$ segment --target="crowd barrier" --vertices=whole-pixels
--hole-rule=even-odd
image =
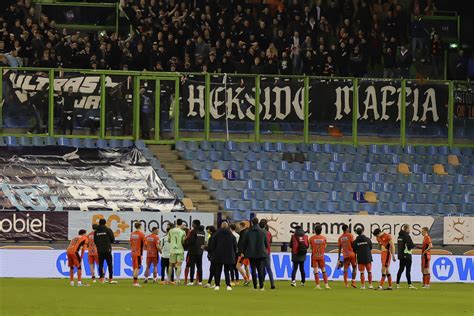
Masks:
[[[152,144],[169,144],[181,140],[229,140],[253,142],[269,141],[338,143],[349,144],[414,144],[474,147],[474,95],[472,82],[386,79],[259,75],[172,73],[61,69],[23,68],[16,69],[2,68],[0,91],[1,106],[0,135],[24,136],[45,135],[56,137],[70,137],[112,139],[140,139]]]

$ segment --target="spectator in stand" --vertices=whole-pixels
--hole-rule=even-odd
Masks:
[[[421,50],[421,62],[425,62],[425,44],[427,33],[425,29],[421,20],[421,17],[414,17],[414,22],[413,20],[411,28],[412,42],[412,53],[413,61],[416,61],[417,52],[417,48]]]
[[[443,44],[439,36],[439,34],[434,34],[434,37],[431,43],[431,50],[430,52],[431,56],[432,69],[433,73],[432,74],[434,78],[438,79],[442,76],[443,72],[443,68],[444,64],[443,59]]]
[[[466,58],[464,50],[459,50],[457,58],[455,64],[455,70],[454,79],[457,80],[466,80],[467,78],[467,73],[468,59]]]
[[[359,46],[355,46],[350,56],[350,68],[353,75],[353,76],[358,77],[363,77],[365,74],[364,64],[363,57],[359,50]]]
[[[57,29],[55,21],[50,20],[45,14],[36,12],[30,1],[22,0],[6,0],[10,3],[0,17],[2,24],[0,35],[0,54],[4,54],[3,62],[10,66],[28,66],[73,68],[165,71],[249,73],[253,70],[271,74],[297,74],[320,75],[333,73],[343,76],[355,75],[362,76],[366,74],[370,64],[370,75],[375,77],[388,43],[394,53],[397,46],[412,41],[411,57],[420,49],[424,60],[429,50],[425,49],[427,36],[419,19],[414,20],[411,32],[412,38],[407,37],[408,17],[413,11],[416,16],[430,14],[435,10],[433,2],[416,0],[411,8],[398,4],[384,5],[381,13],[378,1],[364,0],[319,0],[304,6],[301,1],[293,0],[288,6],[262,3],[250,4],[239,2],[205,2],[197,7],[193,1],[183,1],[174,5],[167,1],[154,1],[122,0],[120,5],[132,25],[133,31],[127,36],[120,36],[116,33],[100,34],[77,32],[72,29]],[[332,56],[332,71],[326,71],[327,53]],[[88,8],[90,14],[94,15],[94,8]],[[260,58],[259,64],[255,63],[256,57]],[[336,44],[334,49],[327,49]]]
[[[385,51],[383,61],[384,59],[384,72],[383,77],[386,78],[394,78],[395,74],[396,60],[395,55],[391,47],[388,47]]]
[[[410,77],[409,73],[410,73],[411,60],[411,56],[408,50],[405,46],[401,46],[400,51],[396,58],[396,63],[398,72],[397,76],[406,79]]]

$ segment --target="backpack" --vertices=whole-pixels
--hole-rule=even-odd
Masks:
[[[298,248],[297,255],[306,255],[308,248],[305,243],[304,240],[304,236],[300,236],[302,237],[295,237],[298,238]]]

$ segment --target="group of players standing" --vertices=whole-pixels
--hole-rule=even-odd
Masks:
[[[186,262],[184,283],[188,285],[202,285],[202,258],[205,249],[208,253],[208,258],[211,263],[208,283],[204,286],[218,289],[223,270],[228,291],[238,282],[240,272],[247,286],[250,282],[250,262],[243,244],[244,237],[249,228],[249,222],[240,222],[240,234],[236,232],[236,226],[224,221],[219,230],[212,226],[206,227],[207,235],[198,219],[193,221],[192,228],[188,229],[183,221],[178,219],[176,224],[169,224],[166,230],[166,235],[160,240],[158,227],[154,227],[149,235],[145,237],[140,221],[134,224],[135,229],[130,236],[130,242],[133,271],[133,286],[140,287],[138,277],[142,265],[143,251],[147,252],[144,284],[148,282],[151,268],[153,271],[153,283],[157,282],[158,260],[161,253],[161,284],[181,284],[182,263]],[[85,250],[88,249],[88,261],[92,275],[92,283],[96,282],[94,264],[99,265],[99,282],[104,283],[103,262],[107,261],[109,273],[109,283],[117,283],[113,278],[111,254],[111,245],[114,241],[113,233],[102,220],[98,225],[93,225],[93,231],[86,235],[86,231],[82,229],[71,241],[67,251],[68,264],[70,268],[70,283],[74,286],[74,269],[77,269],[78,286],[87,286],[82,281],[81,263]],[[352,270],[350,287],[356,288],[356,272],[360,272],[361,289],[365,289],[366,272],[370,290],[374,288],[372,280],[372,240],[366,236],[362,228],[356,228],[356,238],[350,233],[348,225],[343,224],[342,228],[343,232],[338,241],[338,268],[344,268],[344,287],[349,288],[348,275],[350,266]],[[305,282],[304,263],[307,251],[311,250],[311,262],[317,289],[321,289],[320,284],[319,271],[321,271],[326,289],[330,289],[326,272],[324,255],[326,251],[327,239],[322,234],[322,225],[315,225],[315,235],[309,238],[301,228],[297,227],[291,239],[293,269],[291,286],[296,286],[295,276],[299,267],[303,286]],[[409,289],[416,289],[411,282],[411,253],[413,248],[422,248],[423,288],[428,289],[430,285],[430,261],[432,245],[428,227],[422,228],[423,242],[421,247],[415,246],[410,237],[410,225],[403,225],[398,238],[398,254],[400,265],[397,277],[397,289],[399,285],[401,276],[405,268]],[[392,278],[390,272],[391,260],[396,261],[394,243],[391,235],[376,228],[372,233],[376,238],[381,250],[382,276],[377,290],[392,290]],[[269,275],[272,290],[275,286],[271,266],[270,251],[271,237],[266,220],[259,221],[255,219],[251,222],[265,234],[260,243],[267,255],[261,260],[261,269],[258,273],[261,290],[263,286],[265,274]],[[257,272],[260,268],[257,262],[252,268],[252,280],[257,288]],[[389,286],[384,289],[385,279]],[[190,283],[186,282],[190,274]],[[211,286],[213,277],[215,285]]]

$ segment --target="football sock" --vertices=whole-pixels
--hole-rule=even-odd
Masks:
[[[382,286],[382,288],[385,282],[386,275],[384,274],[382,274],[382,277],[380,282],[380,286]]]
[[[324,270],[323,275],[323,279],[325,284],[328,284],[328,281],[327,274]]]
[[[345,270],[343,275],[344,279],[344,283],[347,287],[348,283],[348,272],[346,271]]]
[[[70,281],[73,281],[74,279],[74,269],[70,269],[69,276]]]
[[[363,287],[365,284],[365,277],[364,273],[361,273],[360,276],[360,280]]]
[[[314,274],[316,285],[319,285],[320,283],[319,273],[314,273]]]
[[[392,279],[391,274],[387,274],[388,284],[389,287],[392,287]]]
[[[372,283],[372,273],[370,272],[368,272],[368,281],[371,286]]]

